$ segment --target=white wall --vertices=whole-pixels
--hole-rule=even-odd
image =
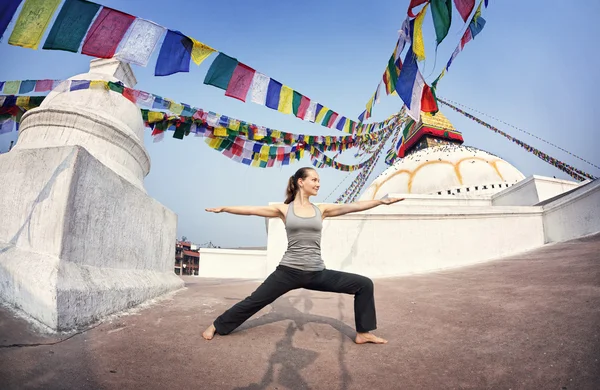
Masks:
[[[579,237],[600,231],[600,180],[596,180],[565,196],[545,205],[543,217],[545,238],[545,242],[556,242],[563,241]]]
[[[268,274],[266,269],[267,259],[267,250],[238,250],[228,249],[200,248],[199,276],[210,278],[227,278],[258,279],[263,278]]]
[[[495,206],[528,206],[533,205],[578,187],[581,183],[557,179],[533,175],[529,177],[513,186],[493,195],[491,203]]]
[[[451,207],[401,204],[392,206],[383,206],[364,212],[325,220],[322,239],[322,255],[328,268],[358,273],[372,277],[378,277],[411,274],[462,266],[505,256],[538,247],[544,244],[541,207],[502,207],[459,206]],[[285,231],[281,219],[271,219],[269,223],[268,250],[268,271],[273,270],[279,262],[287,246]]]

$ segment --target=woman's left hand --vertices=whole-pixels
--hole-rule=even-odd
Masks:
[[[381,201],[383,205],[390,205],[404,200],[406,198],[382,198]]]

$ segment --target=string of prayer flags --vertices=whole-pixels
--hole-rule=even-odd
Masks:
[[[24,4],[8,42],[9,44],[28,48],[37,49],[44,33],[61,1],[62,0],[25,0]]]
[[[98,16],[90,28],[82,46],[82,54],[100,58],[109,58],[113,57],[118,46],[136,17],[107,7],[103,7]]]
[[[465,22],[467,21],[474,7],[475,1],[476,0],[454,0],[455,5],[458,11],[462,18]]]
[[[66,0],[60,11],[44,44],[43,49],[48,50],[61,50],[73,52],[78,52],[80,46],[93,19],[96,15],[101,6],[92,2],[80,0]]]
[[[213,62],[210,67],[204,80],[204,84],[211,85],[224,90],[228,90],[228,85],[239,62],[234,58],[228,56],[220,52],[217,58]]]
[[[146,66],[158,42],[165,32],[165,28],[147,20],[136,18],[126,37],[124,38],[116,57],[124,61],[142,66]]]
[[[582,180],[586,179],[595,180],[597,178],[590,174],[580,170],[552,157],[533,147],[513,137],[480,119],[441,99],[439,99],[440,102],[448,107],[487,128],[501,135],[515,143],[544,161],[556,167],[577,180]]]
[[[20,4],[23,0],[4,0],[0,2],[0,39],[1,39],[8,26]]]
[[[237,65],[233,72],[228,84],[225,94],[227,96],[235,98],[245,102],[249,90],[255,75],[256,71],[246,65],[241,63],[237,63]]]
[[[187,37],[178,31],[168,30],[161,47],[155,69],[155,76],[165,76],[180,72],[189,72],[190,55],[193,43],[190,38]]]

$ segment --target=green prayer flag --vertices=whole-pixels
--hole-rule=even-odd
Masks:
[[[108,83],[109,89],[118,93],[122,94],[124,90],[124,86],[120,84],[119,84],[109,81]]]
[[[330,119],[333,114],[333,112],[332,110],[328,110],[323,119],[321,125],[326,126],[329,122]]]
[[[147,122],[148,120],[148,114],[149,110],[145,109],[141,109],[142,116],[144,121]]]
[[[238,63],[236,59],[228,56],[220,52],[217,58],[213,62],[210,67],[204,80],[204,84],[211,85],[224,90],[227,90],[229,82]]]
[[[302,95],[296,91],[294,89],[293,93],[293,97],[292,106],[294,115],[298,116],[298,112],[301,102]]]
[[[389,80],[393,90],[395,89],[395,85],[398,78],[398,76],[397,69],[394,62],[395,60],[394,55],[392,55],[389,60],[388,63],[388,69],[390,76],[390,80]]]
[[[175,128],[175,132],[174,133],[173,138],[179,139],[183,139],[185,134],[185,129],[182,127],[184,126],[180,126]]]
[[[431,9],[434,26],[436,34],[436,41],[438,46],[447,35],[450,28],[451,23],[452,9],[452,0],[431,0]]]
[[[100,5],[83,0],[66,0],[44,44],[43,49],[50,50],[63,50],[73,52],[78,52],[81,43],[96,14],[100,8]]]
[[[403,132],[403,138],[406,140],[408,137],[409,131],[411,127],[415,122],[413,119],[410,119],[406,125]]]

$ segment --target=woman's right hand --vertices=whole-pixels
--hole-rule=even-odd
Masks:
[[[216,213],[220,213],[224,211],[224,209],[223,207],[219,207],[217,208],[206,208],[205,211],[210,212]]]

